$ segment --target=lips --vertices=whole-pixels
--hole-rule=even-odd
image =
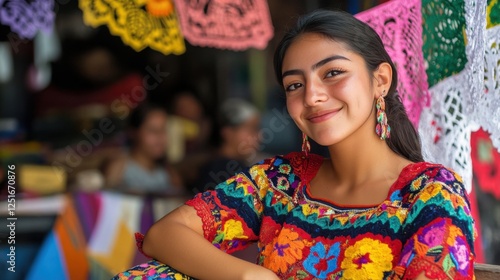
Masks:
[[[319,123],[327,120],[336,115],[342,108],[337,108],[339,109],[329,110],[323,110],[307,115],[306,119],[311,122],[314,123]]]

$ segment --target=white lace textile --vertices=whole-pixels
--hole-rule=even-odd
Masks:
[[[423,110],[419,124],[419,132],[421,136],[425,159],[432,162],[438,162],[450,167],[462,175],[466,187],[469,193],[472,185],[472,165],[470,136],[473,128],[477,128],[476,124],[481,125],[493,135],[499,136],[499,112],[498,106],[490,106],[494,104],[499,104],[498,95],[499,88],[496,75],[498,71],[498,45],[485,52],[486,16],[486,0],[465,0],[466,46],[467,62],[464,69],[459,73],[442,80],[430,88],[431,96],[431,106]],[[490,41],[500,41],[499,33],[488,32],[492,37]],[[498,139],[493,139],[495,147],[500,148]],[[495,66],[491,62],[489,67],[487,60],[495,60]],[[490,93],[493,87],[496,93]],[[493,100],[496,94],[497,99]]]

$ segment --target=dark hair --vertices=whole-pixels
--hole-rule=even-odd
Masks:
[[[372,28],[345,12],[339,11],[316,10],[299,18],[295,26],[287,31],[277,48],[274,55],[274,67],[277,80],[280,85],[283,86],[282,75],[282,66],[284,57],[288,48],[297,38],[306,33],[314,33],[322,35],[329,39],[344,43],[351,50],[364,58],[367,67],[370,72],[374,72],[378,68],[380,64],[386,62],[390,64],[393,73],[391,86],[385,99],[388,121],[391,128],[391,137],[386,140],[391,150],[411,161],[415,162],[419,162],[423,161],[420,140],[417,132],[413,125],[410,121],[396,89],[398,82],[397,70],[385,49],[382,41],[378,35]]]
[[[129,116],[128,120],[128,124],[129,128],[134,129],[139,129],[143,124],[147,118],[150,113],[154,111],[161,111],[165,113],[166,113],[166,110],[161,106],[157,104],[144,102],[140,104],[135,108],[132,111]]]

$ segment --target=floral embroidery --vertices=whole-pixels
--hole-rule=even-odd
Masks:
[[[381,242],[370,238],[363,238],[345,250],[345,257],[341,264],[342,269],[344,270],[343,277],[346,279],[380,279],[384,278],[384,272],[389,272],[392,268],[392,264],[393,256],[392,251],[387,244]]]
[[[195,208],[203,223],[204,235],[215,247],[227,252],[231,252],[242,249],[251,242],[258,242],[259,250],[258,264],[275,272],[280,279],[412,279],[424,272],[429,278],[471,279],[473,274],[473,242],[474,230],[467,197],[459,175],[439,165],[422,162],[405,167],[385,200],[377,207],[339,207],[310,197],[305,188],[315,175],[324,159],[314,154],[293,153],[288,155],[265,160],[219,185],[215,190],[200,194],[185,204]],[[160,279],[167,274],[167,279],[190,279],[165,265],[157,262],[146,263],[147,269],[137,267],[121,274],[119,279],[130,279],[125,275],[146,276],[140,279]],[[142,246],[140,235],[138,235],[138,247]]]
[[[308,256],[304,263],[304,268],[310,273],[314,276],[320,278],[326,278],[328,274],[334,271],[337,267],[337,262],[340,251],[340,243],[338,242],[334,243],[327,251],[324,244],[320,242],[318,242],[311,248]]]
[[[444,221],[440,221],[433,227],[425,228],[422,235],[420,235],[421,239],[420,241],[426,244],[431,248],[438,246],[441,246],[443,243],[445,234],[444,229],[445,221],[443,220]]]
[[[262,255],[266,256],[264,262],[264,266],[267,267],[273,271],[278,272],[285,273],[288,269],[289,266],[295,264],[297,261],[302,259],[302,250],[304,247],[304,242],[299,238],[299,234],[289,229],[285,228],[281,232],[275,241],[266,246]]]
[[[450,249],[451,256],[452,256],[455,263],[455,267],[457,267],[457,269],[461,274],[466,275],[468,268],[469,270],[470,261],[469,254],[466,242],[462,239],[464,238],[459,237]]]
[[[223,232],[216,236],[215,240],[217,241],[221,239],[224,240],[233,240],[237,238],[240,239],[244,239],[248,238],[245,234],[244,236],[244,231],[242,227],[242,223],[239,221],[233,220],[231,219],[226,222],[223,227]]]
[[[284,174],[290,174],[291,168],[292,167],[288,164],[283,164],[279,166],[279,171]]]
[[[425,203],[426,202],[437,195],[441,192],[442,186],[440,183],[432,183],[426,187],[421,193],[420,195],[420,199]]]
[[[278,179],[278,183],[277,188],[281,190],[287,190],[289,188],[289,184],[288,180],[284,177],[279,177]]]

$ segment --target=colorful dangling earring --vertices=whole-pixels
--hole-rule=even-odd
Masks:
[[[308,137],[304,132],[302,135],[302,152],[304,152],[307,157],[310,151],[310,142],[308,141]]]
[[[391,129],[388,123],[388,120],[387,115],[385,111],[385,101],[383,96],[382,95],[377,99],[376,106],[377,111],[376,114],[376,119],[377,123],[375,131],[378,136],[379,136],[381,140],[384,140],[390,138],[390,135]],[[384,92],[385,94],[385,89]]]

